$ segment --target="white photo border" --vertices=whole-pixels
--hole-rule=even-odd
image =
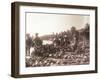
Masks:
[[[95,70],[95,60],[96,62],[95,57],[95,27],[94,27],[96,23],[95,22],[95,10],[83,9],[63,8],[50,7],[46,7],[30,6],[20,6],[19,9],[19,13],[20,11],[19,16],[20,14],[19,19],[20,22],[19,27],[19,33],[20,31],[19,40],[19,50],[20,48],[19,53],[19,73],[20,75],[27,74],[35,74],[50,73],[54,73],[67,72],[84,71]],[[53,67],[55,66],[49,67],[36,67],[26,68],[25,63],[25,12],[40,12],[59,13],[73,14],[77,14],[77,15],[79,14],[90,15],[90,27],[91,25],[90,30],[90,64],[88,65],[81,65],[65,66],[57,66]]]

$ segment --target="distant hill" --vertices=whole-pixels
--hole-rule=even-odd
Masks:
[[[56,36],[52,34],[48,35],[44,35],[40,37],[42,40],[51,40]]]

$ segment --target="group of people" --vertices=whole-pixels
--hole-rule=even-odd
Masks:
[[[56,34],[56,35],[53,42],[54,42],[54,45],[57,46],[65,47],[68,51],[69,48],[71,51],[75,51],[76,47],[77,49],[77,45],[79,38],[78,40],[79,36],[79,33],[74,26],[73,28],[72,26],[71,31],[65,31],[58,34]]]

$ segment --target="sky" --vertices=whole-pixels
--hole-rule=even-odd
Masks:
[[[50,34],[54,33],[58,33],[62,31],[65,31],[70,30],[71,27],[74,26],[77,28],[75,29],[80,29],[84,27],[86,23],[89,23],[90,22],[90,18],[89,15],[78,15],[64,14],[53,14],[47,13],[49,14],[45,13],[26,13],[26,33],[28,33],[32,35],[35,35],[35,33],[39,33],[39,36]]]

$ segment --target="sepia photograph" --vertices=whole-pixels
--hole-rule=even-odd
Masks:
[[[34,13],[26,12],[26,42],[26,54],[25,59],[26,67],[37,67],[54,66],[61,66],[84,65],[88,65],[90,62],[90,36],[89,38],[90,30],[90,15],[85,15],[79,14],[81,15],[71,14],[61,14],[39,13]]]

